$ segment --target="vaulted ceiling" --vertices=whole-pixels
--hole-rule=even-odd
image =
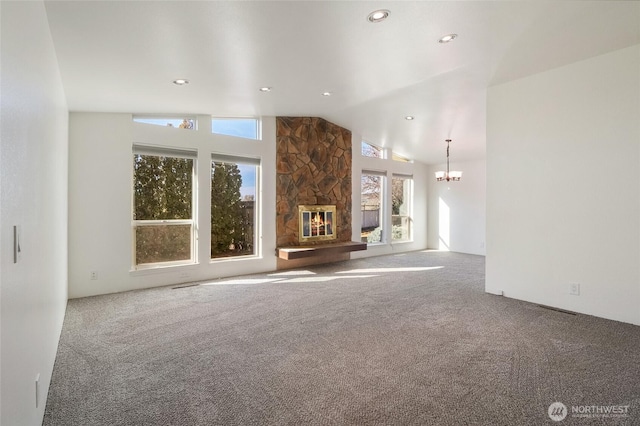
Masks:
[[[453,138],[452,153],[457,161],[484,158],[486,139],[486,91],[487,87],[640,43],[640,3],[628,1],[404,1],[400,2],[340,1],[46,1],[46,8],[70,111],[208,114],[219,116],[319,116],[354,131],[368,141],[431,165],[444,161],[445,138]],[[367,20],[369,12],[387,8],[389,16],[384,22],[372,23]],[[439,38],[452,32],[459,36],[451,43],[438,43]],[[171,84],[177,78],[189,79],[190,84],[182,86]],[[271,92],[260,92],[260,87],[272,87]]]

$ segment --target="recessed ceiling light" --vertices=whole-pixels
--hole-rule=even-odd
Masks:
[[[437,41],[440,43],[447,43],[453,41],[457,36],[457,34],[449,34],[442,37]]]
[[[405,120],[412,121],[410,120],[414,120],[415,117],[413,116],[405,116]]]
[[[175,79],[177,80],[173,80],[173,83],[177,85],[184,85],[189,84],[189,80],[183,79]]]
[[[380,9],[382,10],[377,10],[370,13],[367,18],[369,22],[376,23],[381,22],[385,20],[389,15],[389,10]]]
[[[331,92],[324,92],[323,91],[322,96],[327,97],[331,96]]]
[[[273,89],[270,87],[261,87],[259,90],[262,92],[269,92]]]

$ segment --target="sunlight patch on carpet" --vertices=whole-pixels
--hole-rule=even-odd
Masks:
[[[268,274],[268,276],[290,276],[309,275],[316,275],[316,273],[308,270],[291,270],[293,271],[280,272]]]
[[[306,277],[302,277],[289,279],[281,282],[283,283],[288,282],[286,283],[317,282],[326,282],[335,280],[339,279],[352,278],[370,278],[378,276],[376,275],[355,275],[351,276],[342,276],[338,277],[334,276],[328,276]]]
[[[434,267],[403,267],[381,268],[375,268],[353,269],[354,270],[336,272],[336,274],[341,274],[364,273],[382,273],[405,272],[418,272],[430,270],[443,269],[445,266],[438,266]]]
[[[268,283],[275,282],[283,280],[283,278],[271,278],[273,279],[266,278],[261,279],[237,279],[217,281],[208,282],[200,284],[202,286],[228,285],[252,285]]]

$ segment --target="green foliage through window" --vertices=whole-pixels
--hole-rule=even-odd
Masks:
[[[250,255],[254,253],[254,235],[255,195],[242,196],[243,180],[242,171],[238,164],[230,162],[224,162],[212,161],[211,174],[211,258]],[[246,177],[255,181],[255,166],[242,166],[246,174],[254,174]]]
[[[149,264],[154,263],[187,260],[191,259],[191,239],[192,229],[191,225],[157,225],[155,226],[140,226],[136,227],[136,264]]]
[[[134,220],[143,220],[192,219],[193,159],[161,156],[134,154]]]
[[[193,195],[194,159],[168,156],[134,153],[133,158],[134,173],[133,180],[134,193],[133,208],[135,248],[135,265],[192,260],[193,222]]]

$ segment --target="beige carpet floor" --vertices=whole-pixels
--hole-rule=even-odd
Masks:
[[[583,315],[575,315],[549,310],[532,304],[484,293],[484,257],[442,252],[415,252],[407,254],[364,259],[299,270],[218,280],[181,288],[162,288],[71,300],[68,306],[43,425],[512,425],[577,424],[640,425],[640,327]],[[603,406],[627,407],[626,416],[579,418],[571,413],[572,407]],[[553,402],[563,402],[570,414],[557,424],[549,418],[548,408]]]

